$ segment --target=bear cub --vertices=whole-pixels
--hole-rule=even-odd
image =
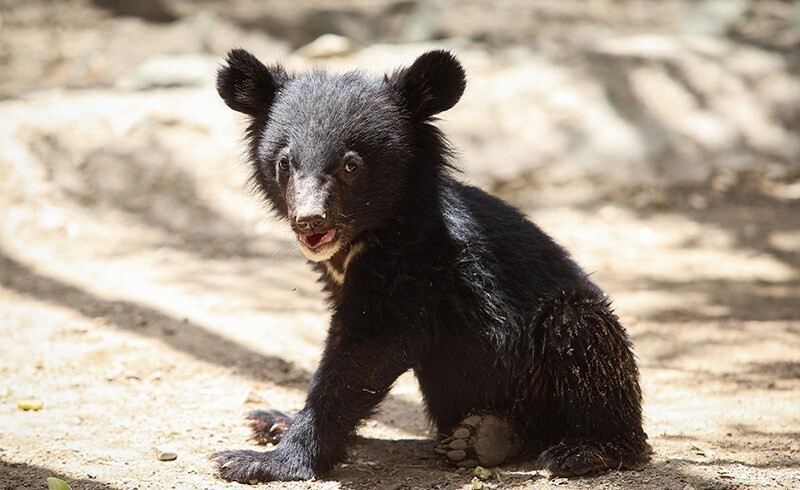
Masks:
[[[217,89],[225,104],[248,117],[246,137],[255,186],[296,234],[298,247],[319,272],[333,311],[321,362],[312,379],[304,408],[294,416],[275,410],[253,412],[248,416],[258,442],[278,444],[274,451],[222,451],[212,456],[223,479],[245,482],[307,479],[323,475],[342,460],[360,422],[372,414],[401,374],[412,369],[418,379],[430,419],[441,436],[434,450],[450,463],[464,467],[497,465],[516,457],[539,457],[536,463],[556,476],[590,475],[610,469],[633,468],[648,460],[650,450],[643,428],[639,376],[630,341],[603,292],[557,243],[510,205],[454,178],[452,149],[434,124],[436,115],[456,105],[466,86],[464,69],[453,55],[440,49],[424,53],[408,66],[376,79],[361,72],[331,73],[319,69],[292,75],[279,65],[266,66],[245,50],[234,49],[218,72]]]

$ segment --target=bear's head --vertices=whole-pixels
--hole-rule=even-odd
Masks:
[[[460,98],[465,88],[465,73],[459,62],[447,51],[437,50],[424,53],[410,66],[380,78],[373,78],[356,71],[338,74],[317,70],[290,76],[280,65],[266,66],[246,50],[236,49],[230,52],[218,73],[216,89],[229,107],[250,117],[246,138],[249,146],[255,181],[277,213],[289,221],[305,256],[313,261],[327,260],[359,236],[398,220],[401,207],[414,197],[418,173],[433,181],[446,163],[447,146],[440,134],[430,123],[435,115],[452,107]]]

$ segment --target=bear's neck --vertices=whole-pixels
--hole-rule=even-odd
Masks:
[[[324,270],[323,272],[328,283],[333,288],[341,288],[345,282],[348,268],[353,260],[365,249],[365,243],[363,240],[355,240],[343,248],[330,258],[322,263]]]

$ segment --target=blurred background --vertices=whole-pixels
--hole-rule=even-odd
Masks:
[[[377,74],[407,62],[432,43],[454,49],[469,70],[470,84],[464,101],[446,119],[446,128],[462,151],[465,168],[480,184],[500,188],[520,202],[530,200],[532,187],[554,199],[585,200],[624,194],[638,204],[667,203],[676,187],[692,194],[694,204],[743,185],[776,197],[798,197],[798,178],[800,102],[797,73],[800,65],[800,8],[798,2],[774,0],[662,0],[466,1],[271,1],[135,0],[55,1],[3,0],[0,12],[0,95],[6,100],[40,98],[45,92],[87,96],[93,93],[154,100],[164,88],[189,98],[187,89],[210,87],[219,58],[233,46],[245,47],[267,61],[280,60],[296,70],[319,64],[341,69],[359,66]],[[52,143],[74,146],[67,135],[58,135]],[[197,103],[219,105],[205,94]],[[103,106],[89,97],[86,105]],[[126,138],[128,145],[137,145],[136,138]],[[32,151],[47,151],[35,143]]]
[[[215,72],[227,50],[239,46],[295,72],[319,65],[333,70],[362,69],[379,77],[433,47],[452,49],[469,73],[466,94],[439,122],[459,152],[460,178],[497,194],[517,206],[566,246],[609,292],[634,341],[640,360],[654,463],[640,473],[613,473],[595,480],[554,482],[567,488],[800,488],[800,87],[800,2],[785,0],[314,0],[0,0],[0,488],[43,488],[46,476],[60,476],[82,489],[236,487],[216,480],[205,456],[216,450],[250,445],[241,414],[262,406],[299,410],[325,334],[327,311],[315,279],[285,228],[247,188],[249,170],[243,156],[243,119],[223,105],[213,88]],[[376,419],[366,424],[351,458],[329,480],[274,488],[472,488],[471,475],[451,471],[432,456],[430,435],[413,377],[403,376]],[[554,484],[529,463],[503,469],[504,488],[545,488]],[[163,444],[177,449],[178,460],[164,464],[152,452]],[[19,400],[43,400],[41,411],[22,411]]]

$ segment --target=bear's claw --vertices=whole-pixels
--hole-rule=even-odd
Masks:
[[[280,442],[283,436],[293,421],[295,416],[276,410],[272,409],[270,410],[254,410],[246,415],[253,433],[252,439],[261,445],[271,444],[276,445]]]

